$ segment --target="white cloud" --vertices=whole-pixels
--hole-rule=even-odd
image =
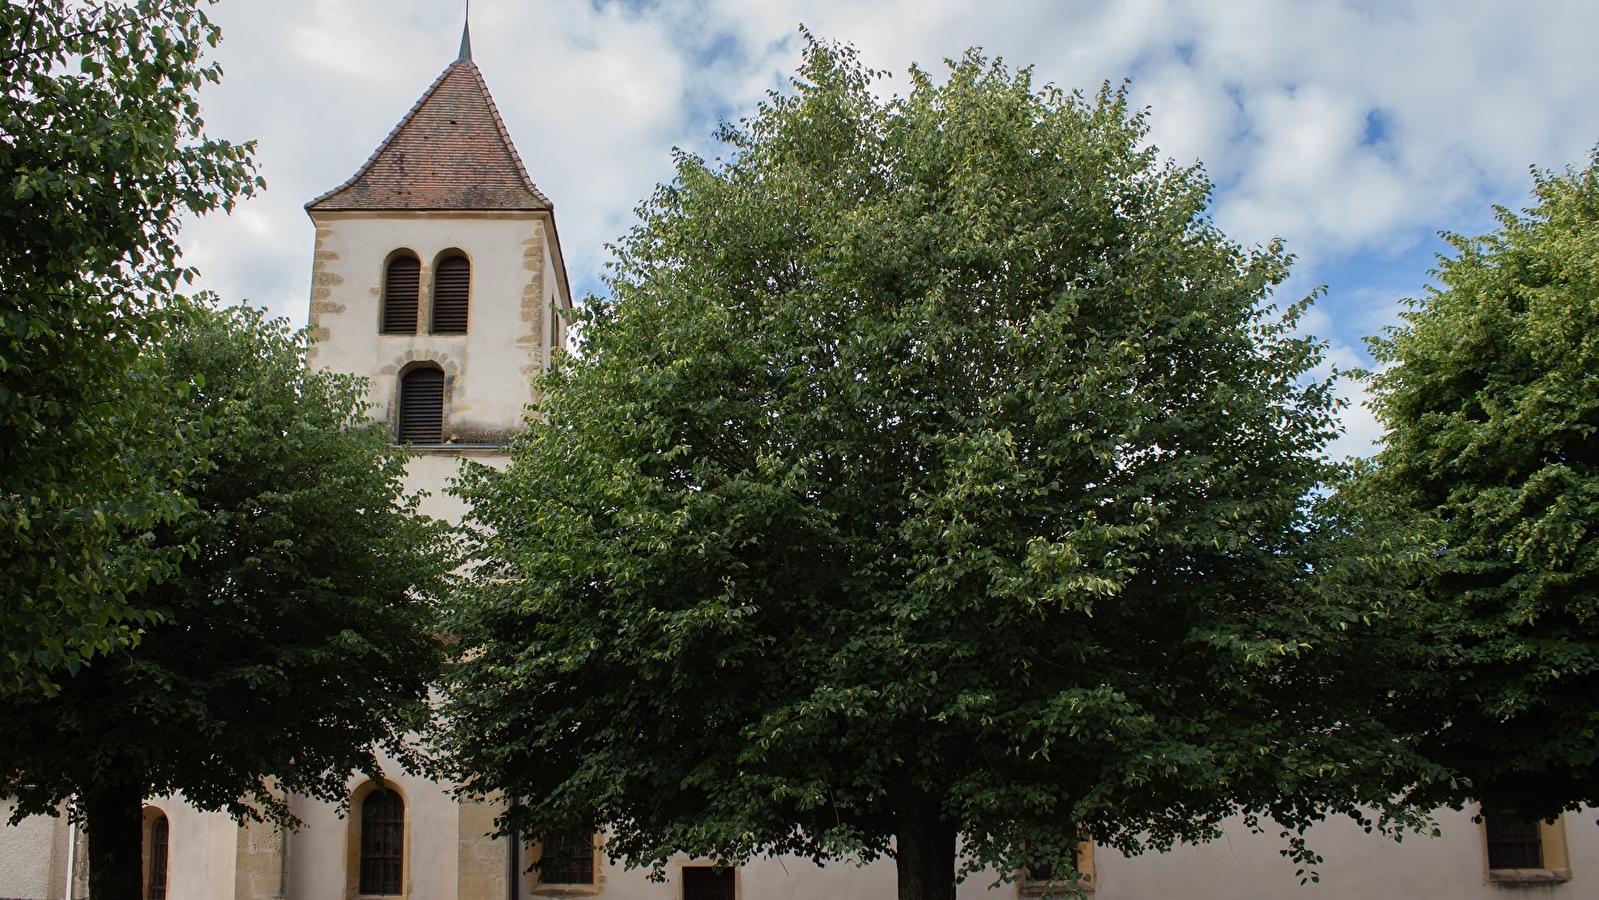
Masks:
[[[797,25],[857,45],[868,64],[896,72],[887,89],[905,91],[904,70],[914,60],[930,70],[973,45],[1036,69],[1038,81],[1090,90],[1131,75],[1134,103],[1152,107],[1152,140],[1178,162],[1203,161],[1219,186],[1214,218],[1245,244],[1283,236],[1303,261],[1289,294],[1325,281],[1330,289],[1319,325],[1354,362],[1364,361],[1358,338],[1392,321],[1397,297],[1419,294],[1436,230],[1481,230],[1490,201],[1520,205],[1530,184],[1525,167],[1580,163],[1599,138],[1599,57],[1588,44],[1599,29],[1599,5],[1581,0],[1391,0],[1387,2],[1184,0],[958,2],[954,0],[724,0],[559,2],[555,0],[479,0],[473,9],[475,54],[535,181],[555,200],[573,282],[595,288],[607,242],[626,230],[634,206],[671,174],[670,147],[709,150],[716,118],[746,115],[767,89],[782,87],[798,61]],[[215,217],[190,228],[185,243],[209,286],[231,299],[250,298],[300,322],[305,316],[312,234],[301,204],[349,176],[455,54],[460,7],[436,0],[226,0],[214,10],[227,38],[218,55],[228,76],[202,98],[216,134],[257,138],[270,191],[229,218]]]

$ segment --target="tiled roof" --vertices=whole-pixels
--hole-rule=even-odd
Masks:
[[[452,62],[350,181],[306,204],[309,210],[525,210],[552,209],[552,204],[531,182],[476,65],[467,58]]]

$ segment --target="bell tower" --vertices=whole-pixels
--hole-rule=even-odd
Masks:
[[[422,451],[410,468],[412,487],[431,491],[427,512],[454,519],[461,510],[438,491],[463,456],[497,459],[533,398],[529,379],[550,362],[552,350],[563,345],[565,324],[558,312],[572,305],[551,202],[531,181],[472,56],[469,32],[464,29],[460,52],[349,181],[306,204],[316,230],[309,323],[318,339],[311,352],[313,365],[369,377],[373,418],[386,422],[395,438]]]

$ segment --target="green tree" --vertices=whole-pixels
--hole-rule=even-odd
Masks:
[[[352,377],[308,370],[304,355],[308,340],[251,310],[197,308],[177,322],[161,346],[160,373],[183,389],[165,412],[194,426],[202,465],[179,486],[193,508],[156,532],[160,548],[195,548],[173,575],[134,598],[160,616],[139,642],[62,678],[55,697],[24,696],[0,703],[0,786],[20,803],[15,815],[49,814],[74,794],[87,818],[92,894],[97,900],[137,900],[141,895],[141,812],[144,798],[178,791],[199,808],[288,821],[283,791],[341,801],[351,771],[378,772],[374,754],[379,746],[403,760],[414,758],[403,737],[428,719],[428,691],[442,658],[433,602],[454,559],[447,527],[416,513],[417,498],[402,493],[406,452],[391,445],[381,426],[363,420],[364,382]]]
[[[601,825],[613,856],[656,867],[677,851],[735,864],[757,853],[792,853],[815,859],[895,857],[904,900],[947,899],[957,878],[986,865],[1070,873],[1080,838],[1132,851],[1212,838],[1230,814],[1298,831],[1330,812],[1404,814],[1405,748],[1342,679],[1364,666],[1347,637],[1359,611],[1322,601],[1307,577],[1314,534],[1307,512],[1337,408],[1328,382],[1309,379],[1321,346],[1293,333],[1303,303],[1276,312],[1265,301],[1290,264],[1280,245],[1246,251],[1205,218],[1210,186],[1200,170],[1161,164],[1123,93],[1067,94],[969,53],[941,85],[914,69],[908,98],[879,101],[851,49],[811,42],[792,95],[772,97],[750,120],[723,129],[728,161],[679,155],[676,180],[658,191],[617,251],[609,301],[591,299],[582,318],[584,352],[542,380],[543,399],[504,471],[473,467],[460,481],[483,561],[451,627],[468,649],[448,671],[440,750],[464,791],[526,797],[501,823],[522,833]]]
[[[134,365],[139,352],[159,334],[156,307],[186,279],[175,240],[182,216],[226,206],[258,186],[245,146],[205,138],[195,95],[220,72],[201,55],[219,36],[202,11],[210,0],[139,0],[135,2],[36,1],[0,5],[0,695],[48,686],[51,676],[134,638],[145,619],[128,595],[169,570],[175,559],[152,548],[150,529],[182,509],[167,473],[186,464],[179,437],[167,422],[149,419],[140,395],[151,389]]]
[[[1490,806],[1544,818],[1581,802],[1599,803],[1599,163],[1560,175],[1535,172],[1536,204],[1522,215],[1500,207],[1496,231],[1477,238],[1447,235],[1455,253],[1439,262],[1436,287],[1402,314],[1403,323],[1369,343],[1383,371],[1372,379],[1373,407],[1387,429],[1384,446],[1371,466],[1348,488],[1354,506],[1369,520],[1362,539],[1404,552],[1427,551],[1419,563],[1392,568],[1405,592],[1406,625],[1427,640],[1408,689],[1426,755],[1467,778],[1441,800],[1478,799]]]

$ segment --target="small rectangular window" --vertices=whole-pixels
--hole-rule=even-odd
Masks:
[[[731,868],[718,869],[708,866],[684,866],[681,871],[683,887],[682,900],[736,900],[736,890],[735,871]]]
[[[543,837],[539,881],[544,884],[559,885],[588,885],[595,884],[593,834],[582,830],[568,829],[551,832]]]
[[[1488,879],[1492,883],[1506,885],[1560,884],[1570,881],[1572,876],[1566,842],[1565,817],[1561,816],[1549,822],[1529,821],[1512,809],[1482,810],[1481,815]]]
[[[1019,885],[1018,893],[1024,897],[1035,897],[1047,894],[1053,890],[1057,892],[1067,891],[1092,892],[1096,887],[1094,849],[1092,842],[1084,842],[1075,847],[1074,862],[1079,874],[1079,879],[1074,888],[1066,879],[1056,877],[1052,867],[1043,865],[1027,870]]]
[[[1485,818],[1489,864],[1489,869],[1542,869],[1544,865],[1540,823],[1523,821],[1513,812],[1488,813]]]

